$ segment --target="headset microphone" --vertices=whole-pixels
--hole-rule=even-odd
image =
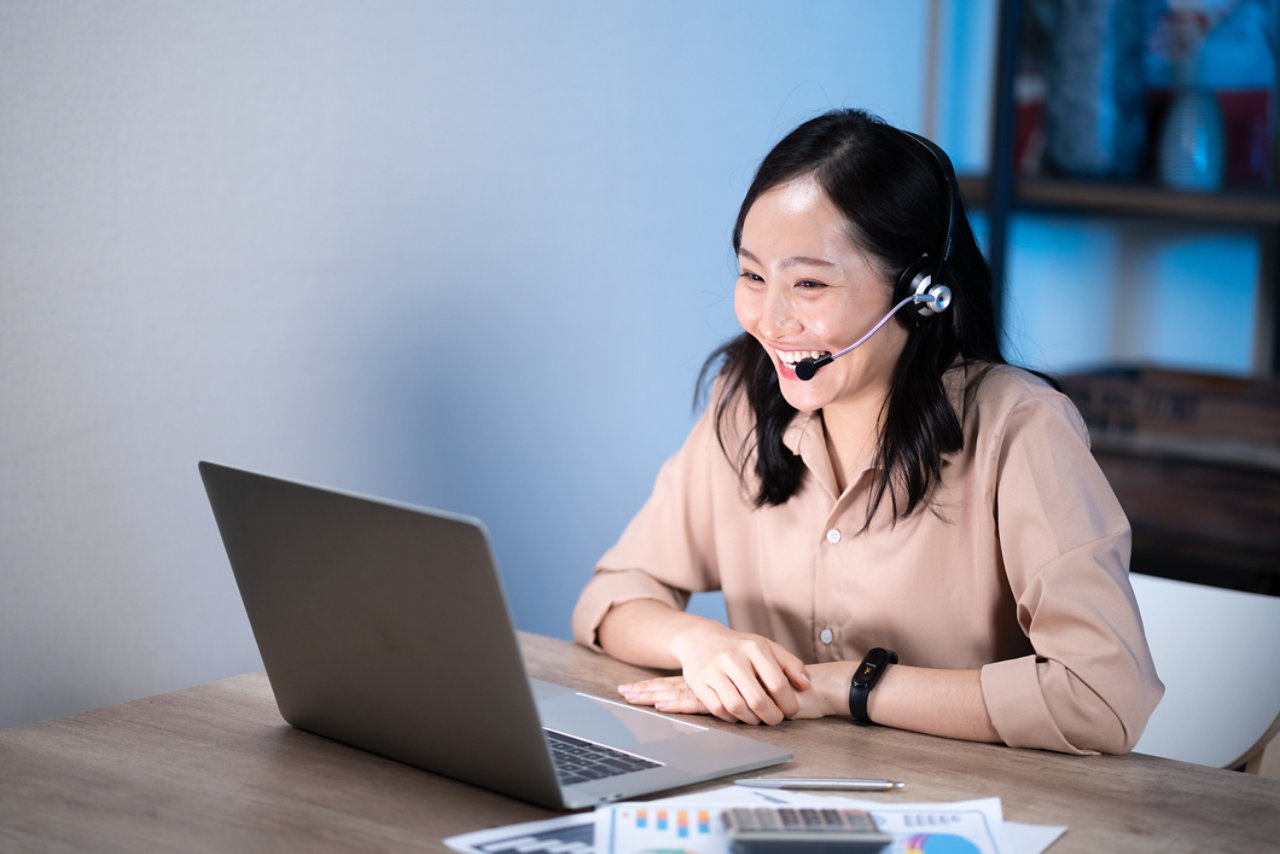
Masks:
[[[949,307],[951,300],[951,290],[944,285],[931,286],[930,280],[926,277],[920,284],[918,291],[899,302],[864,335],[851,345],[836,353],[825,355],[817,359],[805,359],[796,364],[795,372],[799,380],[806,381],[811,380],[818,370],[834,360],[852,351],[867,341],[878,331],[900,310],[909,305],[917,303],[921,304],[919,311],[932,314],[944,311]]]
[[[796,365],[795,372],[798,378],[803,381],[807,381],[812,379],[818,369],[831,361],[835,357],[831,356],[824,356],[817,360],[807,359],[803,360]]]

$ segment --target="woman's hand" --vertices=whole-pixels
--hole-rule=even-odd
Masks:
[[[662,711],[710,714],[727,721],[774,724],[799,715],[802,709],[800,694],[812,688],[803,662],[779,644],[761,636],[734,631],[719,624],[707,621],[677,633],[671,640],[671,650],[681,664],[682,676],[658,678],[618,687],[620,692],[630,703],[653,706]]]
[[[796,712],[785,715],[789,719],[811,719],[837,714],[847,714],[847,687],[855,664],[847,661],[810,665],[807,672],[811,679],[810,687],[793,692],[797,702]],[[681,714],[713,714],[689,685],[683,675],[656,678],[620,686],[619,691],[631,704],[651,706],[659,711]]]

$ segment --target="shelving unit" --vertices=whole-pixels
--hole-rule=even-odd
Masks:
[[[1009,221],[1017,211],[1036,211],[1090,217],[1124,217],[1177,222],[1189,226],[1246,228],[1256,234],[1261,251],[1255,324],[1253,374],[1260,377],[1280,377],[1280,229],[1280,192],[1273,190],[1228,190],[1212,193],[1177,192],[1151,184],[1072,181],[1015,175],[1013,163],[1014,113],[1013,87],[1021,27],[1022,4],[1016,0],[1002,0],[999,9],[998,53],[990,173],[986,176],[960,176],[959,185],[966,204],[985,210],[990,218],[988,246],[998,309],[1005,284]]]
[[[1015,208],[1065,211],[1088,215],[1129,215],[1146,217],[1210,222],[1267,228],[1280,226],[1280,195],[1267,191],[1227,191],[1211,194],[1178,192],[1146,184],[1111,184],[1096,182],[1058,181],[1049,179],[1021,177],[1016,181],[1012,203]],[[963,196],[968,200],[985,207],[989,200],[989,181],[982,177],[962,176],[957,179]]]
[[[967,205],[988,213],[987,247],[997,311],[1001,311],[1006,279],[1010,219],[1022,211],[1090,218],[1167,222],[1190,228],[1247,230],[1255,235],[1260,248],[1251,379],[1202,377],[1150,370],[1076,376],[1066,387],[1090,422],[1095,454],[1128,512],[1134,531],[1134,571],[1280,596],[1280,333],[1280,192],[1273,190],[1228,190],[1211,193],[1177,192],[1150,184],[1057,180],[1016,174],[1014,166],[1014,79],[1021,32],[1022,1],[1004,0],[999,5],[996,78],[990,172],[984,176],[959,176],[959,190]],[[1207,416],[1223,410],[1233,413],[1228,419]]]

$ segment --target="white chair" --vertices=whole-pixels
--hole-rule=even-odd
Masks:
[[[1280,597],[1252,594],[1133,573],[1131,579],[1158,674],[1167,690],[1135,748],[1138,752],[1225,768],[1235,768],[1258,758],[1280,729]]]

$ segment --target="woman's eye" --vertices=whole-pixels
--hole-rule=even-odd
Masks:
[[[825,283],[813,280],[801,280],[797,283],[797,287],[804,289],[814,289],[826,287]]]
[[[763,282],[763,278],[753,272],[745,271],[740,271],[739,278],[754,282]]]

